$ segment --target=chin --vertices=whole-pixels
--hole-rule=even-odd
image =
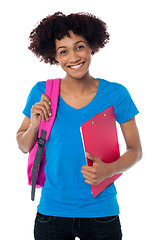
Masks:
[[[78,72],[73,74],[69,73],[67,73],[67,75],[75,79],[81,79],[85,77],[88,73],[89,71],[85,72]]]

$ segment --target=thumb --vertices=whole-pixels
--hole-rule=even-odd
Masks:
[[[96,156],[92,155],[87,152],[85,152],[87,158],[93,161],[94,162],[98,160],[98,158]]]

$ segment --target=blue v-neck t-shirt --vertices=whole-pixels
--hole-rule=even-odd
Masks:
[[[49,139],[46,143],[46,164],[45,169],[46,179],[45,184],[42,190],[40,202],[37,209],[39,213],[52,216],[80,218],[99,217],[119,215],[119,206],[117,200],[117,193],[114,183],[109,186],[100,194],[96,197],[93,197],[91,187],[90,185],[86,183],[81,172],[82,165],[86,165],[86,159],[83,146],[80,129],[81,125],[97,114],[112,106],[114,106],[116,121],[121,124],[133,118],[138,112],[138,111],[127,89],[121,84],[111,82],[98,78],[99,82],[97,93],[90,103],[79,109],[73,108],[64,101],[60,95],[59,96],[57,112],[56,118]],[[32,89],[28,97],[26,105],[23,111],[24,115],[30,118],[30,112],[32,107],[35,103],[40,101],[42,93],[45,93],[46,81],[42,81],[37,83]]]

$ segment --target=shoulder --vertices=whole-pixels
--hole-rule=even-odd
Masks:
[[[107,105],[114,106],[115,114],[116,119],[120,124],[125,122],[134,117],[138,112],[138,110],[132,99],[132,98],[126,87],[119,83],[113,82],[106,81],[108,80],[101,79],[102,86],[101,89],[101,96],[105,103],[107,103]]]
[[[114,95],[114,92],[117,96],[117,94],[122,96],[123,95],[124,95],[128,94],[128,91],[126,87],[119,83],[115,82],[111,82],[107,80],[103,79],[100,79],[102,85],[102,89],[105,91],[106,90],[108,92],[112,92]]]
[[[46,82],[47,81],[41,81],[43,82],[38,82],[34,85],[30,91],[30,92],[27,99],[25,108],[24,108],[23,112],[26,116],[30,118],[30,111],[32,107],[36,102],[40,102],[41,97],[44,92],[45,94]]]
[[[45,91],[46,85],[46,81],[40,81],[36,83],[31,90],[31,91],[35,91],[44,93]]]
[[[46,83],[46,81],[40,81],[36,83],[32,88],[29,94],[28,98],[36,99],[38,102],[40,99],[42,94],[45,93]]]

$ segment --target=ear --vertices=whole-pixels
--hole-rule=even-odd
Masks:
[[[54,57],[56,61],[56,64],[60,64],[59,63],[57,56],[55,55]]]
[[[57,62],[58,62],[57,54],[55,53],[54,57]]]
[[[93,50],[89,45],[89,49],[91,56],[93,52]]]

